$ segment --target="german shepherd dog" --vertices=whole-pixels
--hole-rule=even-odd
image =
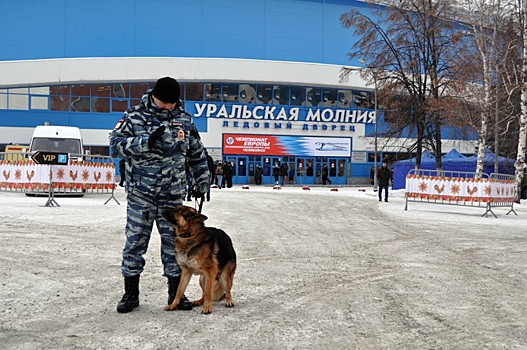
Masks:
[[[202,314],[210,314],[212,310],[212,301],[219,301],[225,297],[226,307],[234,307],[231,292],[236,265],[236,254],[230,238],[223,230],[205,226],[203,221],[207,220],[207,216],[203,215],[191,207],[181,205],[172,209],[168,209],[163,212],[163,217],[173,225],[175,232],[175,243],[176,259],[182,271],[179,285],[173,303],[165,307],[165,310],[175,310],[183,295],[193,274],[200,275],[200,285],[203,291],[201,299],[192,302],[194,306],[203,305]]]

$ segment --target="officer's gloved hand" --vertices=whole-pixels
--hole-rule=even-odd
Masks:
[[[159,138],[163,135],[166,128],[165,126],[160,126],[162,127],[157,128],[150,136],[148,140],[148,146],[151,150],[152,149]]]
[[[206,193],[201,192],[198,187],[194,186],[192,190],[192,197],[197,199],[202,198],[204,198],[205,194]]]

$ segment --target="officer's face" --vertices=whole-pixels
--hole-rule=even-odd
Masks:
[[[158,108],[168,110],[173,110],[176,105],[176,103],[166,103],[158,99],[154,96],[152,96],[154,102]]]

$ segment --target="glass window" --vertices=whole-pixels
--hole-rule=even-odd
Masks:
[[[141,100],[139,99],[130,99],[130,107],[136,106],[140,104],[141,102]]]
[[[50,110],[59,111],[69,111],[70,101],[70,100],[69,96],[51,96],[50,101]]]
[[[71,109],[74,112],[90,112],[90,98],[88,97],[72,96]]]
[[[291,89],[291,105],[296,105],[300,106],[305,104],[306,92],[306,87],[292,86]]]
[[[112,92],[111,96],[114,97],[124,98],[129,97],[129,84],[125,84],[127,83],[123,84],[112,84]]]
[[[94,155],[109,156],[109,147],[105,146],[91,146],[91,154]]]
[[[81,96],[90,96],[90,86],[88,85],[72,85],[71,90],[72,95]]]
[[[319,88],[307,88],[307,104],[303,104],[309,106],[319,106],[319,105],[321,101],[321,89]]]
[[[238,84],[222,84],[222,98],[223,102],[237,102],[238,100]]]
[[[372,162],[373,163],[375,159],[375,152],[370,152],[372,153],[368,153],[368,162]],[[377,156],[377,163],[380,163],[381,157],[380,153],[378,151]]]
[[[112,112],[123,112],[127,110],[128,108],[128,101],[126,100],[121,100],[113,99],[112,102]]]
[[[29,96],[27,95],[21,95],[11,94],[11,92],[8,96],[8,108],[11,110],[28,110],[29,108]]]
[[[257,103],[262,104],[272,104],[273,100],[272,98],[273,96],[273,86],[271,85],[258,85],[257,88]]]
[[[355,107],[360,108],[368,108],[369,104],[369,93],[366,91],[353,91],[353,103]]]
[[[148,89],[148,84],[146,83],[132,83],[134,84],[130,84],[130,97],[140,99],[145,93]]]
[[[220,102],[221,100],[220,96],[221,86],[220,84],[205,84],[205,100],[207,101]]]
[[[0,94],[0,109],[7,109],[7,94]]]
[[[31,109],[36,109],[47,110],[48,108],[48,97],[40,96],[31,96]]]
[[[50,91],[49,87],[45,86],[47,87],[33,87],[29,89],[30,94],[37,95],[49,95]]]
[[[91,112],[98,112],[107,113],[109,112],[110,100],[109,98],[92,97],[91,102]]]
[[[338,90],[338,97],[337,106],[341,108],[349,108],[351,107],[352,99],[352,94],[351,90]]]
[[[70,85],[61,85],[57,86],[50,86],[51,94],[58,95],[70,95]]]
[[[110,95],[110,85],[106,84],[92,84],[91,87],[91,96],[105,97],[109,97]]]
[[[337,89],[323,89],[322,92],[322,100],[319,104],[319,106],[326,107],[336,107],[337,105]]]
[[[12,89],[8,89],[10,94],[28,94],[29,89],[27,88],[10,88]]]
[[[47,138],[42,137],[40,138],[33,138],[31,148],[34,150],[38,150],[46,152],[67,152],[76,154],[80,154],[81,148],[80,140],[76,139],[60,138],[53,137]]]
[[[289,86],[280,85],[282,86],[280,86],[276,85],[274,86],[273,97],[273,104],[284,105],[290,104],[289,103]]]
[[[240,91],[239,96],[239,100],[241,103],[252,104],[256,103],[256,85],[248,84],[240,84],[239,87]]]
[[[203,84],[199,83],[186,83],[185,86],[185,99],[191,101],[203,101]]]

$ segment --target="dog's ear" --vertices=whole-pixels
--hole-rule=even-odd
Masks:
[[[208,219],[208,217],[198,212],[195,212],[191,219],[193,221],[199,222],[203,222]]]

